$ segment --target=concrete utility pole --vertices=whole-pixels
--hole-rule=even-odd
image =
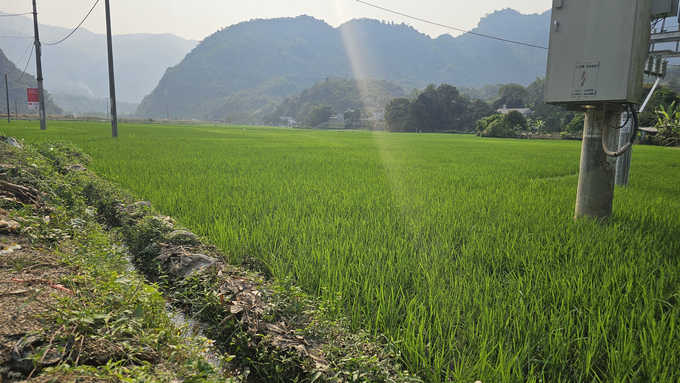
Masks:
[[[107,102],[107,106],[106,110],[107,120],[111,119],[110,118],[109,115],[110,111],[109,106],[109,98],[105,98],[106,102]]]
[[[617,157],[616,166],[615,184],[619,186],[629,186],[629,175],[632,157],[633,146],[629,150],[619,157]],[[629,113],[624,113],[622,116],[622,124],[625,123],[619,131],[619,141],[618,146],[622,147],[631,140],[633,120]]]
[[[8,123],[11,123],[10,116],[11,116],[10,107],[9,95],[8,88],[8,77],[6,73],[5,76],[6,93],[7,105],[7,117]]]
[[[15,120],[18,120],[17,102],[15,101],[14,100],[15,112]]]
[[[169,106],[170,105],[166,104],[167,118],[168,122],[169,120]]]
[[[609,124],[613,127],[620,125],[619,115],[610,111],[588,107],[586,110],[578,185],[575,214],[575,218],[586,217],[594,218],[598,220],[608,219],[612,213],[615,180],[616,158],[607,156],[602,147],[602,137],[605,124]],[[608,143],[608,147],[613,148],[618,142],[618,129],[610,129]]]
[[[33,5],[34,25],[34,36],[35,40],[37,80],[39,99],[40,130],[46,130],[46,118],[45,105],[43,83],[42,69],[41,60],[41,47],[39,39],[38,23],[37,12],[36,0],[31,1]]]
[[[111,115],[112,135],[113,139],[118,137],[117,115],[115,89],[114,70],[111,24],[109,0],[105,0],[106,22],[108,55],[109,77],[110,96],[111,106]]]

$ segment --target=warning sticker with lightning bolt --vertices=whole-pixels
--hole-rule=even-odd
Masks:
[[[597,96],[597,86],[600,63],[598,62],[592,62],[588,63],[577,63],[574,74],[572,90],[572,98],[580,99],[587,98],[593,98]]]

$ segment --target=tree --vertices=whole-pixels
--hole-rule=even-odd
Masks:
[[[505,105],[509,108],[521,108],[525,106],[529,98],[529,94],[526,88],[519,84],[513,83],[503,85],[498,92],[499,97],[493,104],[494,109],[498,109]]]
[[[262,123],[266,125],[273,126],[277,126],[281,125],[281,121],[280,117],[276,112],[272,112],[271,114],[264,115],[262,118]]]
[[[528,104],[535,106],[544,102],[545,78],[539,78],[537,77],[535,81],[528,85],[526,89],[528,97]]]
[[[577,134],[583,131],[585,120],[585,114],[581,112],[578,112],[574,117],[567,125],[565,130],[570,133],[573,134]]]
[[[412,119],[412,123],[410,127],[409,131],[424,132],[430,132],[434,130],[434,122],[433,118],[438,114],[435,111],[435,105],[432,99],[423,92],[418,98],[411,103],[409,115]]]
[[[328,121],[334,113],[332,106],[327,104],[323,104],[312,107],[307,116],[305,121],[307,125],[314,127]]]
[[[556,133],[560,132],[562,130],[563,118],[563,113],[553,113],[546,119],[541,132],[539,132],[543,134]]]
[[[349,110],[348,110],[343,113],[343,119],[346,121],[353,121],[356,119],[355,115],[359,113],[357,112]]]
[[[507,127],[507,128],[517,132],[527,131],[528,127],[526,119],[520,112],[516,111],[511,111],[504,116],[503,120]]]
[[[534,113],[534,117],[546,121],[552,114],[564,111],[564,107],[561,106],[549,105],[544,102],[545,82],[545,78],[538,78],[526,88],[528,95],[528,101],[527,105]]]
[[[384,120],[385,120],[388,131],[397,132],[402,132],[406,131],[408,123],[411,101],[407,98],[393,98],[387,105]]]
[[[508,126],[508,124],[505,120],[505,116],[498,114],[493,115],[479,120],[477,124],[478,134],[487,137],[513,137],[517,134]]]
[[[496,113],[496,112],[489,103],[483,100],[479,99],[474,99],[468,107],[468,110],[466,114],[465,124],[467,129],[474,129],[477,122],[483,118],[490,116]]]

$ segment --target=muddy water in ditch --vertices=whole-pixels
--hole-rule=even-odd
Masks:
[[[172,324],[180,330],[182,337],[186,339],[188,344],[188,340],[200,337],[204,337],[204,329],[208,326],[193,318],[189,317],[185,314],[174,307],[170,303],[166,303],[165,310]],[[225,372],[225,369],[220,358],[219,354],[214,351],[212,347],[205,347],[200,353],[206,360],[209,363],[214,367],[216,371]],[[125,257],[127,261],[127,271],[131,272],[136,271],[143,275],[143,272],[135,267],[132,256],[124,246],[115,246],[113,251],[119,251],[125,253]],[[211,346],[216,343],[209,339],[206,339]]]
[[[207,326],[196,319],[185,316],[186,315],[169,304],[166,304],[166,311],[171,322],[181,331],[184,338],[189,339],[199,337],[204,337],[204,330]],[[200,352],[205,358],[207,362],[211,364],[216,369],[222,371],[223,369],[219,355],[209,346]],[[206,341],[211,344],[215,343],[209,339]]]

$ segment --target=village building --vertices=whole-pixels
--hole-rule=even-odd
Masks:
[[[530,116],[534,114],[534,113],[531,109],[527,108],[509,108],[508,109],[506,105],[503,105],[503,108],[497,109],[497,112],[503,115],[505,115],[511,112],[512,111],[516,111],[523,115],[525,118]]]
[[[281,121],[282,119],[284,123],[284,126],[291,127],[293,127],[297,125],[297,121],[295,120],[291,117],[280,117]]]
[[[385,108],[379,105],[378,105],[374,108],[373,112],[374,116],[373,119],[381,121],[384,120],[385,112]]]

